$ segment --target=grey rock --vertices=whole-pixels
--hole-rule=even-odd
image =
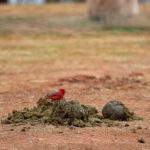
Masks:
[[[124,104],[119,101],[113,100],[115,101],[111,101],[109,102],[103,107],[102,112],[104,118],[106,118],[114,120],[126,120],[130,119],[130,116],[131,118],[133,114],[129,112],[128,108],[127,107],[126,108]]]

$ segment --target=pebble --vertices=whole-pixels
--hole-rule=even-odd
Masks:
[[[142,137],[138,139],[138,142],[144,144],[145,142],[144,138]]]

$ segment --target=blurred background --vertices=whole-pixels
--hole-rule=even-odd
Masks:
[[[6,3],[10,4],[8,3],[13,4],[40,4],[52,2],[84,2],[87,0],[0,0],[1,3]],[[139,0],[139,2],[149,3],[150,1],[150,0]]]
[[[64,28],[68,30],[72,30],[76,31],[83,30],[87,29],[87,28],[95,30],[103,28],[107,29],[112,28],[117,28],[119,29],[123,27],[130,30],[149,30],[150,24],[149,22],[150,18],[150,0],[120,0],[87,0],[88,1],[82,0],[0,0],[0,32],[18,32],[16,31],[23,32],[41,32],[41,30],[44,32],[52,31],[54,28],[59,30],[59,28]],[[30,28],[29,26],[34,26],[34,28]]]
[[[1,3],[5,3],[20,4],[29,4],[30,3],[35,4],[39,4],[53,2],[84,2],[87,0],[0,0]],[[150,0],[139,0],[140,2],[149,3],[150,1]]]

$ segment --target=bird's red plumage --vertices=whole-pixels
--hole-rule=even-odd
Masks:
[[[65,90],[63,89],[59,89],[59,91],[52,93],[46,96],[46,99],[50,99],[55,101],[60,100],[62,100],[64,96],[65,92]]]

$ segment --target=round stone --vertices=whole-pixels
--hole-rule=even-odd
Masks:
[[[115,101],[111,101],[106,104],[105,105],[102,110],[103,117],[106,118],[114,120],[127,120],[131,117],[129,116],[132,115],[132,112],[131,114],[126,106],[125,108],[125,106],[122,102],[114,100]]]

